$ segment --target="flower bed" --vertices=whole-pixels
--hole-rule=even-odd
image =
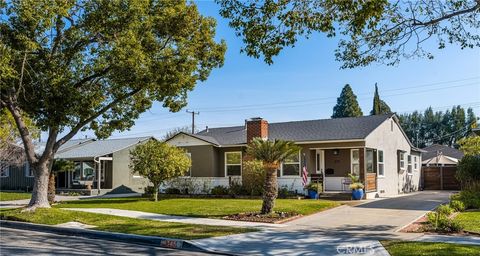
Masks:
[[[224,217],[222,218],[227,220],[244,221],[253,222],[274,223],[281,223],[286,222],[300,217],[303,215],[293,212],[276,212],[269,214],[261,214],[257,212],[248,212],[246,213],[242,213],[230,215]]]

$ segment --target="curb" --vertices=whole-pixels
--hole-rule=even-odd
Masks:
[[[234,254],[206,249],[193,242],[187,240],[150,236],[120,233],[74,228],[59,227],[55,226],[22,222],[14,221],[0,220],[0,227],[35,231],[65,235],[76,236],[88,238],[102,239],[119,242],[146,245],[165,248],[182,250],[220,255],[234,255]]]

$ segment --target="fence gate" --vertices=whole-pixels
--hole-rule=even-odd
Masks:
[[[459,181],[455,178],[455,174],[458,167],[439,167],[433,166],[435,167],[422,167],[422,171],[423,187],[424,190],[460,190],[460,185]]]

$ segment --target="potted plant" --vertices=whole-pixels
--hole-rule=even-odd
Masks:
[[[364,195],[364,190],[363,192],[364,185],[360,182],[359,177],[351,174],[349,174],[349,176],[352,182],[349,187],[352,189],[352,198],[355,200],[360,200],[362,199]]]
[[[306,188],[308,192],[308,196],[312,199],[316,199],[318,195],[318,193],[322,191],[322,184],[318,182],[311,182],[304,188]]]

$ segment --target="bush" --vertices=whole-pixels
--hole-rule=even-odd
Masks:
[[[279,187],[278,193],[278,197],[282,199],[285,199],[291,196],[295,196],[296,195],[295,191],[290,190],[286,185],[285,185],[280,188]]]
[[[181,194],[181,192],[178,188],[170,187],[168,188],[166,188],[165,191],[166,194]]]
[[[263,186],[265,178],[265,174],[262,161],[256,160],[243,161],[242,178],[242,184],[246,192],[253,196],[263,195]]]
[[[308,190],[312,190],[318,193],[318,192],[322,192],[323,191],[322,187],[322,183],[312,182],[310,182],[305,188]]]
[[[248,195],[247,191],[245,189],[240,182],[239,182],[235,180],[231,180],[229,186],[228,190],[228,194],[232,196],[233,197],[240,195]]]
[[[228,195],[229,193],[229,189],[227,187],[223,186],[217,186],[213,187],[210,191],[210,193],[213,195]]]
[[[452,213],[453,215],[454,209],[452,208],[448,205],[440,205],[436,210],[437,213],[439,214],[447,217],[451,215]]]
[[[452,200],[449,205],[450,205],[450,207],[454,209],[456,211],[460,212],[465,210],[465,206],[463,202],[459,200]]]
[[[155,190],[153,186],[146,186],[144,189],[144,195],[150,197],[152,197],[155,192]]]
[[[456,177],[461,183],[464,189],[472,189],[480,187],[480,155],[465,155],[458,163],[457,171],[456,173]]]
[[[441,205],[434,211],[436,212],[431,212],[427,214],[428,221],[434,230],[438,232],[458,232],[462,230],[463,230],[463,226],[457,221],[455,219],[451,219],[450,216],[454,211],[450,206],[446,205]]]
[[[459,193],[458,200],[462,201],[465,207],[465,209],[480,209],[480,191],[466,190],[464,190]]]

